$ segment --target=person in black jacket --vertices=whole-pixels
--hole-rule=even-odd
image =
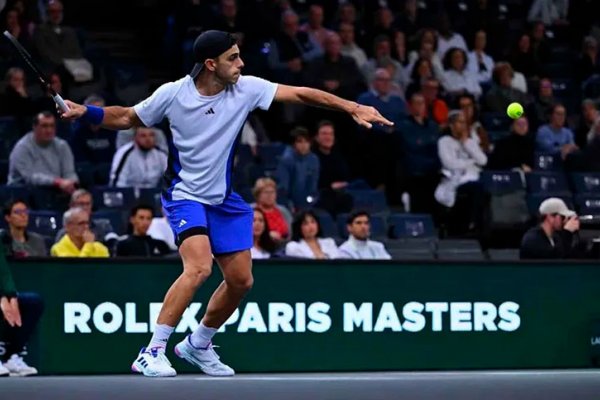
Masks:
[[[162,256],[170,253],[171,251],[169,247],[164,241],[152,238],[147,233],[153,217],[153,210],[151,206],[141,204],[134,207],[130,213],[130,224],[131,234],[125,239],[118,242],[116,246],[115,256],[146,257]]]
[[[512,125],[510,135],[497,141],[488,163],[488,169],[497,170],[519,169],[527,173],[532,171],[534,162],[534,137],[529,131],[529,123],[526,117],[522,117],[515,120]]]
[[[520,255],[520,259],[562,259],[575,257],[578,239],[577,235],[580,225],[579,219],[574,211],[568,209],[564,201],[558,198],[548,198],[542,202],[539,208],[539,212],[541,216],[541,224],[528,230],[525,234],[521,242]]]

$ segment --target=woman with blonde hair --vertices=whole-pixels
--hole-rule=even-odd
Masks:
[[[277,204],[277,184],[273,179],[265,177],[256,180],[253,190],[253,195],[256,201],[256,208],[260,209],[263,213],[268,226],[271,238],[277,242],[281,242],[289,237],[289,228],[291,224],[292,218],[290,211],[282,205]]]

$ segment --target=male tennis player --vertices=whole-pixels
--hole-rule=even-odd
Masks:
[[[183,272],[167,291],[150,344],[142,349],[132,365],[132,370],[151,377],[175,376],[176,372],[165,355],[167,341],[198,288],[211,274],[214,255],[225,279],[212,295],[205,314],[197,329],[175,347],[175,353],[211,376],[234,376],[234,370],[220,361],[211,343],[212,337],[233,313],[253,284],[251,255],[253,212],[240,196],[231,190],[231,172],[236,140],[249,112],[257,108],[268,109],[273,100],[319,106],[346,112],[359,124],[370,128],[372,123],[393,125],[375,110],[315,89],[280,85],[256,77],[240,75],[244,64],[234,37],[223,31],[206,31],[196,39],[193,49],[196,64],[191,74],[179,80],[162,85],[149,98],[130,108],[116,106],[106,107],[84,106],[67,101],[70,110],[61,116],[68,120],[80,118],[109,129],[124,129],[142,125],[150,127],[168,117],[172,134],[169,140],[169,163],[164,176],[163,205],[170,224],[176,236],[183,265]]]

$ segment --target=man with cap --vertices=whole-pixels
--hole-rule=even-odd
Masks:
[[[541,203],[539,210],[541,220],[541,224],[528,230],[525,234],[521,242],[520,255],[520,259],[562,259],[574,256],[574,246],[577,239],[575,236],[580,227],[580,223],[579,219],[574,211],[568,209],[564,201],[558,198],[548,198]]]
[[[233,369],[221,362],[212,345],[212,337],[232,314],[253,284],[251,261],[253,211],[231,187],[231,170],[237,137],[249,113],[256,108],[268,109],[273,101],[313,105],[346,112],[359,124],[368,128],[374,123],[392,125],[375,108],[361,105],[316,89],[276,84],[257,77],[241,75],[243,64],[236,40],[231,34],[220,31],[205,31],[196,40],[192,49],[197,63],[190,74],[176,81],[163,84],[148,98],[133,107],[114,106],[103,108],[66,101],[70,110],[62,114],[62,119],[73,120],[79,118],[110,129],[126,129],[136,126],[152,126],[167,118],[170,124],[169,161],[163,180],[163,208],[176,237],[183,264],[183,272],[167,291],[150,344],[142,349],[132,365],[132,370],[148,376],[176,376],[175,372],[165,354],[168,339],[197,290],[212,272],[213,254],[225,278],[209,300],[204,317],[196,330],[175,346],[175,353],[211,376],[229,376],[234,374]]]

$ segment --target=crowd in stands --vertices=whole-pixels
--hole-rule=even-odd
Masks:
[[[354,258],[401,258],[410,253],[400,242],[422,238],[430,254],[439,255],[438,239],[471,239],[484,248],[518,247],[526,230],[542,215],[556,217],[539,204],[548,197],[561,198],[567,208],[587,217],[581,223],[581,232],[600,223],[600,60],[598,49],[600,26],[597,16],[587,15],[578,2],[551,0],[470,0],[451,2],[436,0],[333,1],[265,0],[183,0],[171,6],[164,34],[178,77],[191,70],[190,45],[200,31],[219,28],[237,34],[247,72],[281,83],[315,87],[378,109],[394,126],[363,129],[342,113],[293,105],[274,105],[270,111],[253,114],[245,124],[233,171],[233,188],[255,208],[253,257]],[[9,200],[5,209],[3,239],[13,256],[163,256],[175,253],[176,245],[160,206],[161,177],[168,163],[168,124],[117,132],[80,122],[69,124],[57,118],[54,106],[7,43],[0,44],[0,72],[6,77],[0,88],[0,150],[1,200]],[[23,0],[7,0],[0,23],[28,49],[48,74],[51,86],[66,97],[92,105],[138,103],[151,92],[124,89],[109,77],[107,64],[94,57],[93,45],[85,39],[85,28],[64,20],[65,6],[58,0],[45,4]],[[505,115],[507,105],[517,101],[525,107],[524,116],[512,121]],[[577,253],[585,257],[593,253],[590,248]],[[575,223],[564,221],[570,233]],[[133,75],[129,86],[137,89]]]

